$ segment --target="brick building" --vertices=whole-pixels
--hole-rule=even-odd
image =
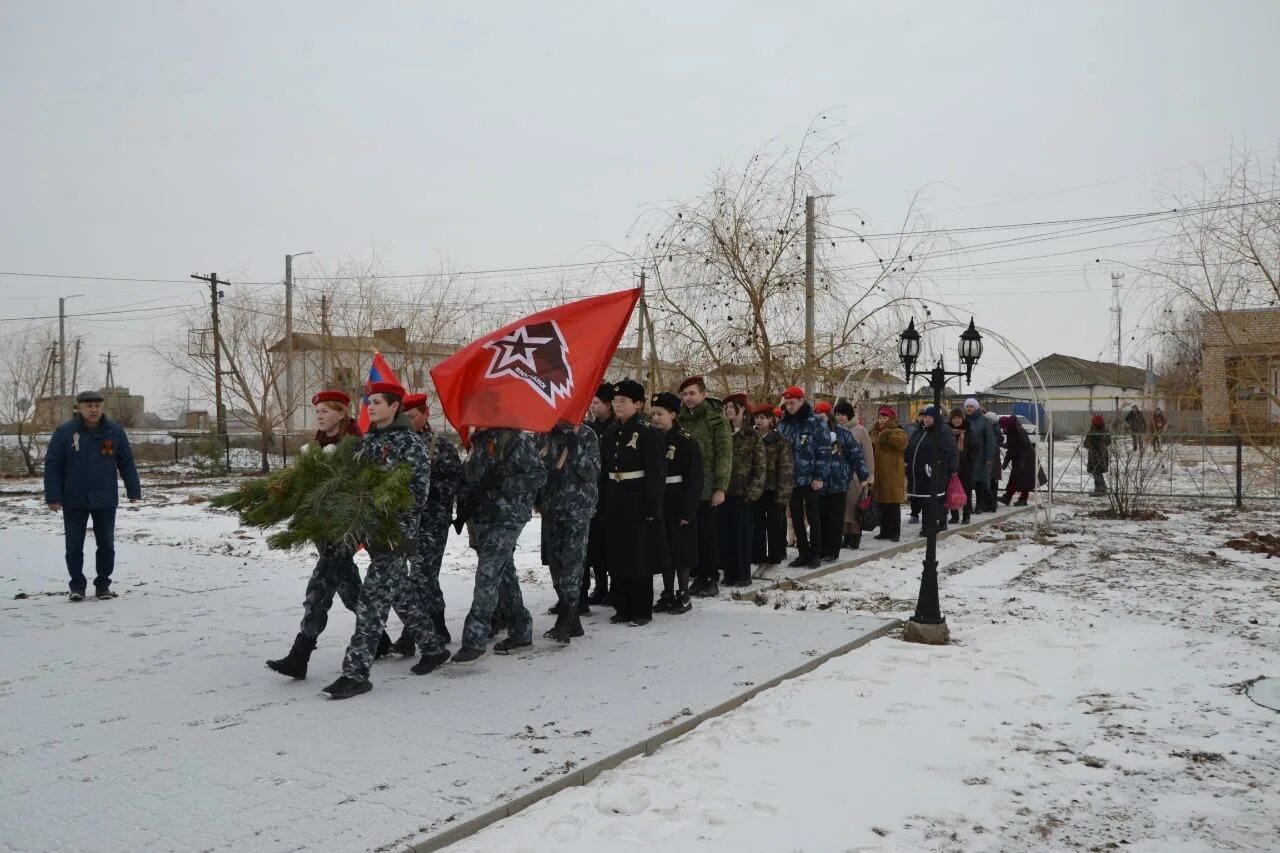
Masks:
[[[1205,427],[1211,430],[1240,430],[1252,433],[1280,431],[1280,308],[1256,309],[1207,313],[1202,316],[1202,360],[1201,377]]]

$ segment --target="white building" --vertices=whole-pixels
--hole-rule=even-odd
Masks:
[[[1105,413],[1110,417],[1136,403],[1149,412],[1155,403],[1148,398],[1148,378],[1145,369],[1104,362],[1093,361],[1055,353],[1041,359],[1033,365],[1035,370],[1020,371],[992,385],[990,391],[1031,400],[1042,395],[1037,374],[1047,390],[1047,399],[1040,400],[1047,414],[1053,418],[1056,432],[1075,432],[1087,430],[1089,418],[1095,413]]]

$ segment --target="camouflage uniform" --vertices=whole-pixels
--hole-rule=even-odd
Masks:
[[[745,425],[733,432],[731,475],[724,504],[720,508],[720,555],[724,582],[728,585],[747,585],[751,579],[752,506],[760,497],[764,489],[765,471],[764,447],[761,437],[751,426]]]
[[[546,482],[546,473],[533,436],[515,429],[481,429],[472,436],[472,450],[465,466],[469,504],[473,509],[478,561],[472,605],[465,622],[462,646],[484,651],[489,636],[490,620],[496,609],[506,622],[509,639],[520,644],[531,642],[532,618],[523,603],[513,558],[517,538],[530,518],[534,497]]]
[[[539,451],[547,471],[547,479],[540,496],[539,504],[542,516],[542,541],[543,563],[548,564],[559,601],[559,612],[566,616],[577,614],[590,525],[598,501],[601,460],[599,440],[595,432],[585,425],[573,428],[563,423],[538,438]]]
[[[417,507],[401,514],[397,521],[402,540],[402,548],[391,549],[366,543],[371,561],[360,596],[356,617],[356,628],[343,661],[343,676],[361,682],[366,681],[389,610],[393,605],[424,654],[439,654],[443,649],[443,644],[434,629],[423,603],[425,582],[411,563],[417,547],[420,515],[427,502],[430,483],[430,462],[425,445],[414,432],[407,417],[400,413],[387,427],[372,427],[364,438],[359,455],[364,463],[389,468],[403,462],[411,466],[413,474],[409,485]]]
[[[843,542],[843,523],[847,501],[853,491],[852,499],[856,501],[860,496],[860,487],[852,488],[870,476],[865,463],[861,445],[847,426],[830,423],[831,457],[820,498],[822,542],[821,557],[831,560],[837,559]]]
[[[786,517],[793,490],[793,471],[794,461],[792,449],[786,438],[776,429],[771,429],[760,437],[765,457],[764,487],[760,497],[753,505],[753,562],[768,565],[778,565],[786,558]]]
[[[449,529],[453,521],[455,504],[465,499],[465,479],[461,459],[457,450],[451,441],[428,430],[420,435],[426,444],[431,466],[431,479],[427,502],[421,514],[417,553],[415,558],[419,572],[425,580],[425,605],[437,633],[444,633],[445,602],[439,582],[439,577]]]
[[[341,545],[326,543],[319,546],[320,556],[306,587],[303,617],[298,634],[314,643],[327,626],[328,616],[335,594],[349,610],[356,612],[361,590],[361,582],[351,549]]]

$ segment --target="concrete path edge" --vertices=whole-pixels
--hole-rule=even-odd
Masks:
[[[876,629],[860,635],[830,651],[815,656],[782,674],[755,685],[704,711],[669,727],[641,741],[629,745],[606,756],[477,815],[406,848],[406,853],[433,853],[473,835],[483,829],[569,787],[585,785],[601,773],[614,768],[634,757],[651,755],[663,745],[682,736],[707,721],[732,711],[752,698],[789,680],[808,673],[834,658],[844,655],[902,626],[902,620],[890,619]]]

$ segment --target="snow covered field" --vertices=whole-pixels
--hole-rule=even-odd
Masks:
[[[885,637],[764,694],[644,758],[634,759],[583,787],[566,790],[448,849],[457,853],[671,849],[719,851],[963,851],[1062,850],[1201,851],[1218,849],[1275,851],[1280,831],[1280,716],[1241,695],[1242,684],[1260,675],[1280,673],[1280,560],[1224,547],[1224,541],[1245,532],[1280,530],[1280,511],[1177,508],[1167,521],[1139,524],[1091,520],[1082,514],[1094,505],[1083,503],[1060,511],[1054,535],[1035,537],[1027,515],[945,544],[942,593],[954,640],[947,648],[924,647]],[[769,593],[764,608],[904,613],[915,596],[919,554],[906,554],[829,576],[805,589]]]
[[[259,537],[197,501],[207,483],[153,490],[145,503],[119,512],[116,601],[67,603],[59,516],[44,511],[32,484],[12,484],[0,498],[0,544],[6,556],[0,579],[0,826],[0,851],[293,850],[392,851],[646,738],[885,624],[883,617],[839,611],[808,613],[728,601],[701,602],[685,617],[660,617],[645,629],[609,625],[605,609],[586,619],[588,636],[565,648],[541,639],[553,593],[536,554],[537,522],[527,528],[516,559],[537,631],[536,651],[418,677],[409,674],[410,659],[378,663],[372,694],[332,703],[317,691],[336,676],[354,617],[338,604],[304,683],[269,673],[262,661],[285,653],[296,629],[310,557],[268,552]],[[443,581],[455,638],[470,600],[473,560],[463,546],[451,542]]]
[[[335,675],[353,617],[338,605],[305,682],[290,682],[263,669],[262,660],[284,653],[296,626],[309,558],[266,551],[260,538],[198,502],[215,484],[173,481],[139,507],[120,511],[117,601],[66,603],[58,516],[42,512],[34,484],[9,483],[0,495],[0,640],[7,652],[0,663],[0,850],[396,851],[654,733],[911,610],[918,586],[919,551],[888,557],[743,602],[701,602],[689,617],[661,617],[646,630],[609,626],[601,610],[589,619],[587,638],[561,650],[538,638],[538,652],[416,678],[402,660],[378,663],[371,695],[329,703],[317,691]],[[1090,519],[1096,501],[1060,506],[1053,535],[1037,535],[1028,514],[941,543],[943,601],[955,639],[950,647],[921,647],[885,637],[763,694],[658,750],[532,807],[449,849],[459,851],[736,850],[1273,850],[1280,831],[1280,717],[1239,692],[1250,678],[1280,674],[1280,560],[1224,546],[1242,533],[1280,530],[1280,508],[1164,507],[1170,518],[1141,524]],[[536,520],[522,538],[518,561],[539,634],[552,593],[536,558]],[[443,580],[455,637],[470,596],[470,552],[452,543]]]

